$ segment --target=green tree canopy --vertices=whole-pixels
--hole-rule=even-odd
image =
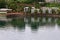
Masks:
[[[0,8],[6,8],[6,6],[7,4],[5,0],[0,0]]]

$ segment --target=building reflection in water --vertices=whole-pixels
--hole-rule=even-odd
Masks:
[[[54,28],[56,24],[59,26],[60,29],[60,18],[56,18],[44,17],[27,17],[25,18],[11,18],[12,20],[7,22],[5,21],[0,21],[0,27],[7,26],[5,25],[11,24],[12,26],[13,27],[18,29],[19,30],[25,30],[26,24],[30,27],[32,31],[38,31],[39,28],[43,28],[44,30],[44,28],[49,29],[50,28]]]

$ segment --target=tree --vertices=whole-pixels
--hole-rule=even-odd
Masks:
[[[0,0],[0,8],[6,8],[6,6],[7,4],[5,0]]]
[[[45,2],[45,0],[36,0],[39,2]]]

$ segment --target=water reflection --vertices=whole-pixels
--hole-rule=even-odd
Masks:
[[[60,18],[58,18],[57,23],[60,27]]]
[[[6,21],[2,20],[4,21],[0,20],[0,39],[3,40],[41,40],[39,39],[44,40],[60,40],[59,36],[60,38],[60,18],[56,18],[44,17],[27,17],[23,18],[8,18],[8,21]],[[1,29],[2,27],[2,31]]]
[[[28,25],[31,29],[33,31],[38,31],[38,29],[42,27],[42,28],[46,27],[47,28],[54,28],[56,24],[59,26],[60,26],[60,18],[56,18],[44,17],[27,17],[23,18],[9,18],[12,20],[10,21],[5,22],[7,21],[0,21],[0,27],[5,26],[9,24],[11,24],[11,26],[15,28],[16,30],[16,28],[20,30],[25,30],[26,25]]]
[[[30,22],[31,28],[31,29],[36,31],[39,27],[39,18],[31,18],[31,24]]]
[[[0,21],[0,27],[2,27],[6,25],[6,22],[4,21]]]
[[[11,22],[10,22],[12,26],[13,24],[13,27],[17,28],[21,30],[21,29],[25,29],[25,25],[24,18],[13,18]]]

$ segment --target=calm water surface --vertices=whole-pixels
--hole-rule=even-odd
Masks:
[[[9,18],[7,19],[6,18],[4,19],[2,18],[3,20],[0,20],[0,40],[60,40],[60,18],[48,18],[48,17],[46,17],[44,18],[44,17]],[[6,20],[5,19],[6,19]]]

